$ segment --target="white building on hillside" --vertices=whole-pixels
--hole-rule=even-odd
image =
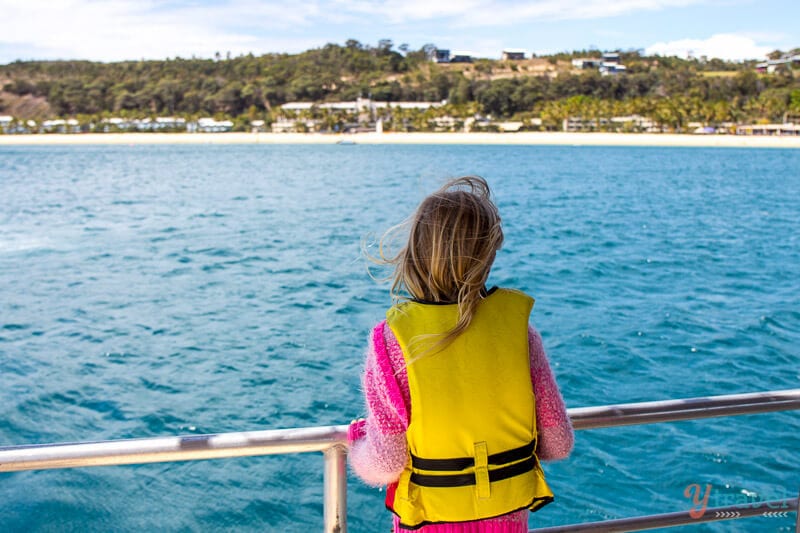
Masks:
[[[233,121],[218,121],[212,118],[207,117],[198,119],[196,126],[196,131],[206,133],[213,133],[228,132],[232,130],[233,126]]]
[[[64,133],[80,133],[80,123],[75,119],[56,119],[54,120],[47,120],[42,122],[42,128],[45,132]]]
[[[522,49],[503,49],[501,56],[502,60],[524,60],[526,56],[526,51]]]
[[[2,115],[0,115],[0,131],[5,132],[9,130],[12,123],[14,119],[12,116]]]
[[[281,105],[281,109],[285,111],[298,112],[310,110],[316,105],[311,102],[289,102]]]
[[[572,60],[573,67],[580,69],[595,69],[600,67],[603,63],[602,59],[596,58],[577,58]]]
[[[613,75],[627,72],[626,66],[618,63],[610,62],[604,62],[599,68],[599,72],[604,76]]]

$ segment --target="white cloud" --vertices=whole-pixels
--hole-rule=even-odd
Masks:
[[[322,45],[340,35],[342,28],[352,28],[355,39],[374,27],[384,28],[387,36],[407,34],[423,26],[428,28],[424,33],[425,42],[439,42],[432,33],[443,33],[460,46],[473,47],[478,55],[500,48],[504,35],[497,27],[520,29],[533,22],[597,19],[643,12],[654,12],[706,2],[711,0],[525,0],[307,0],[292,4],[275,0],[0,0],[0,63],[21,59],[87,59],[109,61],[126,59],[180,57],[212,57],[215,52],[238,54],[242,53],[295,52]],[[747,37],[716,35],[708,39],[656,43],[647,51],[684,55],[689,48],[699,55],[730,57],[761,57],[767,50]],[[431,27],[443,28],[436,32],[429,31]],[[476,38],[488,41],[473,43]],[[512,47],[519,43],[503,43]]]
[[[216,3],[209,5],[171,4],[152,0],[54,0],[0,0],[0,12],[4,13],[0,37],[0,61],[17,59],[2,57],[4,48],[18,52],[28,47],[37,57],[52,58],[110,60],[198,56],[211,57],[216,51],[235,53],[277,51],[310,47],[319,43],[311,39],[266,39],[263,35],[273,29],[290,26],[301,27],[319,12],[316,2],[309,2],[287,9],[279,4],[240,0]]]
[[[448,18],[455,26],[480,27],[490,25],[504,25],[536,20],[574,20],[611,17],[641,11],[654,11],[674,7],[681,7],[702,2],[704,0],[615,0],[611,2],[603,0],[444,0],[433,2],[426,0],[333,0],[338,9],[355,14],[359,13],[374,16],[379,16],[396,23],[403,23],[440,18]]]
[[[459,18],[464,12],[482,11],[489,2],[478,0],[443,0],[434,2],[427,0],[386,0],[382,1],[364,0],[333,0],[332,3],[336,12],[354,17],[362,15],[368,15],[374,17],[380,17],[393,23],[402,23],[440,18]]]
[[[488,4],[483,10],[465,13],[461,18],[462,25],[477,25],[493,24],[500,25],[517,23],[521,21],[562,20],[580,20],[613,17],[643,11],[656,11],[673,7],[681,7],[697,3],[701,0],[615,0],[611,2],[604,0],[539,0],[530,2],[515,3],[508,5],[497,3]]]
[[[690,53],[695,57],[706,56],[710,58],[717,58],[727,60],[762,59],[776,47],[759,44],[750,36],[733,34],[717,34],[705,39],[685,39],[666,42],[658,42],[646,48],[646,54],[653,55],[687,57]]]

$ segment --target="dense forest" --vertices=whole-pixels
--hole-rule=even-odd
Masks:
[[[396,49],[391,40],[382,40],[375,47],[351,40],[342,45],[332,44],[297,54],[274,54],[228,57],[132,61],[109,63],[82,61],[20,61],[0,66],[0,113],[20,119],[77,118],[81,120],[101,120],[108,117],[210,116],[235,120],[238,125],[258,118],[270,123],[281,115],[280,105],[290,101],[327,102],[368,97],[375,101],[448,101],[435,112],[460,117],[481,115],[499,119],[525,119],[536,117],[553,126],[568,116],[599,117],[640,114],[677,129],[689,121],[709,123],[775,122],[800,115],[800,65],[790,61],[769,73],[757,73],[755,63],[645,56],[639,51],[622,52],[620,57],[627,70],[622,74],[603,76],[595,69],[579,70],[571,65],[572,58],[601,56],[599,51],[579,51],[517,61],[477,60],[471,63],[437,64],[428,60],[434,44],[410,51],[405,44]]]

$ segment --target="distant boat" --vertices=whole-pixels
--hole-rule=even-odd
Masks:
[[[356,143],[355,141],[347,139],[338,140],[336,144],[341,145],[355,145]]]

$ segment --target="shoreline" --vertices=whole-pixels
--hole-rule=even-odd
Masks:
[[[576,133],[554,132],[488,133],[374,133],[340,134],[254,133],[230,132],[226,133],[105,133],[0,135],[0,146],[40,145],[44,146],[65,145],[121,145],[216,144],[322,144],[333,145],[342,141],[360,144],[492,145],[621,146],[688,147],[769,148],[800,148],[800,136],[759,136],[623,133]]]

